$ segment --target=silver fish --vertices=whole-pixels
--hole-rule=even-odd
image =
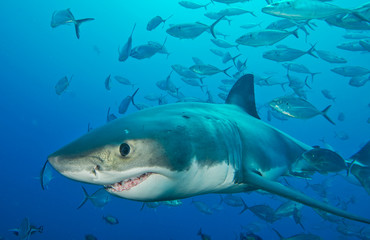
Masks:
[[[217,20],[210,26],[200,23],[192,23],[178,24],[170,26],[166,31],[168,34],[174,37],[181,39],[193,39],[199,36],[208,29],[210,29],[210,31],[213,37],[216,38],[216,36],[214,30],[215,25],[224,17],[222,17]]]
[[[212,65],[207,64],[205,65],[194,65],[189,68],[189,69],[198,74],[203,75],[213,75],[222,72],[226,75],[230,77],[230,76],[227,72],[232,66],[229,67],[223,70],[220,69]]]
[[[242,45],[251,46],[255,47],[260,46],[272,45],[282,40],[290,35],[294,35],[297,39],[298,37],[297,30],[292,31],[278,30],[269,29],[265,29],[265,30],[256,31],[254,32],[250,32],[244,35],[243,35],[236,40],[237,43]]]
[[[55,10],[52,16],[51,25],[52,28],[54,28],[62,25],[66,25],[71,23],[74,24],[75,28],[75,32],[78,39],[80,38],[80,32],[79,28],[81,24],[85,22],[94,20],[94,18],[90,18],[78,19],[80,20],[75,19],[71,11],[70,12],[70,8],[68,8],[68,9],[56,11]]]
[[[203,8],[204,6],[205,10],[207,10],[207,6],[212,3],[212,1],[206,4],[199,4],[194,2],[188,1],[181,1],[177,3],[180,3],[178,4],[186,8],[191,9],[196,9]]]
[[[315,51],[317,54],[321,59],[330,63],[347,63],[347,61],[346,59],[331,52],[322,50],[316,50],[315,48]]]
[[[73,76],[71,76],[69,80],[67,76],[66,76],[62,78],[57,82],[57,84],[55,86],[55,91],[57,95],[61,95],[68,87],[69,86]]]
[[[369,73],[370,73],[370,70],[367,69],[359,66],[347,66],[345,67],[339,67],[331,69],[331,71],[343,76],[350,77],[357,77],[365,75]]]
[[[313,45],[309,50],[305,51],[299,50],[300,49],[286,48],[278,49],[274,50],[270,50],[263,53],[263,57],[267,59],[272,60],[277,62],[281,62],[290,61],[294,60],[306,54],[308,54],[312,56],[317,58],[313,53],[315,50]]]
[[[80,205],[76,208],[79,209],[89,200],[91,201],[91,202],[95,207],[102,208],[107,204],[108,204],[111,199],[111,195],[103,188],[101,188],[96,191],[91,195],[89,195],[84,187],[82,187],[84,194],[84,198]]]
[[[165,19],[162,19],[162,17],[158,16],[153,17],[147,24],[146,30],[151,31],[158,27],[162,22],[164,27],[165,22],[170,18],[174,15],[172,15]]]
[[[132,46],[132,36],[136,26],[136,23],[135,23],[131,33],[127,41],[124,46],[120,49],[118,49],[119,56],[118,60],[121,62],[123,62],[127,60],[130,55]]]
[[[314,117],[318,115],[322,115],[324,117],[331,123],[334,125],[336,124],[327,116],[327,111],[330,109],[331,105],[327,107],[322,111],[320,111],[310,103],[303,99],[295,97],[286,96],[284,97],[280,97],[273,100],[269,102],[270,107],[283,114],[292,118],[307,119]]]

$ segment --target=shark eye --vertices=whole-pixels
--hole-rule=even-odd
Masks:
[[[126,143],[122,143],[120,146],[119,151],[120,149],[120,154],[125,157],[126,156],[130,153],[130,146]]]

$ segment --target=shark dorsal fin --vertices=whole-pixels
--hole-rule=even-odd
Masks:
[[[238,80],[234,85],[230,91],[227,98],[225,103],[228,104],[233,104],[238,106],[245,110],[248,114],[258,119],[260,119],[257,112],[255,103],[254,84],[254,76],[251,74],[246,74],[238,79]]]

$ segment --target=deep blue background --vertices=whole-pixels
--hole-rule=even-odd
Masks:
[[[269,225],[264,224],[248,211],[238,216],[239,210],[227,206],[211,215],[204,215],[196,210],[189,199],[183,200],[183,206],[174,208],[163,206],[155,210],[146,208],[140,212],[141,203],[115,198],[102,210],[94,208],[89,202],[79,210],[75,210],[83,197],[80,183],[71,181],[56,174],[47,191],[42,191],[37,177],[44,162],[49,154],[86,132],[88,122],[95,128],[104,124],[108,106],[117,114],[119,102],[134,91],[131,87],[120,85],[114,80],[111,92],[104,89],[104,80],[108,74],[125,76],[140,87],[136,102],[145,102],[143,97],[147,94],[160,91],[155,87],[155,82],[166,78],[173,64],[193,65],[191,57],[195,56],[210,64],[223,68],[229,67],[230,63],[225,65],[208,50],[216,47],[210,42],[211,34],[205,33],[194,40],[181,40],[168,36],[166,46],[171,54],[167,60],[165,54],[141,61],[131,58],[123,63],[118,62],[117,48],[125,43],[135,22],[137,26],[133,38],[133,45],[145,44],[148,40],[164,41],[168,24],[200,21],[207,24],[213,22],[203,16],[205,9],[193,10],[185,9],[175,1],[151,1],[147,0],[131,1],[0,1],[0,62],[1,76],[0,99],[1,156],[0,235],[9,239],[16,239],[7,229],[16,228],[27,215],[34,225],[44,225],[44,234],[35,234],[31,239],[83,239],[85,234],[91,233],[100,239],[199,239],[196,235],[200,227],[214,239],[234,239],[246,224],[257,221],[262,223],[263,230],[256,233],[267,239],[278,239]],[[313,89],[308,92],[309,101],[320,109],[333,104],[329,114],[335,121],[339,112],[345,112],[346,120],[333,126],[320,116],[309,120],[271,121],[272,125],[311,145],[320,144],[319,139],[323,137],[344,157],[348,157],[359,149],[370,138],[370,125],[366,122],[369,116],[370,86],[355,88],[348,85],[348,79],[329,71],[337,66],[309,56],[304,56],[295,62],[304,64],[315,72],[322,72],[314,78]],[[324,21],[314,20],[318,26],[315,31],[310,30],[307,44],[301,31],[299,40],[289,36],[280,43],[307,50],[310,43],[317,43],[317,49],[333,51],[349,60],[348,64],[370,68],[369,53],[349,52],[335,48],[337,44],[348,41],[342,38],[345,30],[328,26]],[[239,28],[243,23],[260,22],[265,26],[277,19],[263,14],[260,10],[266,3],[262,0],[255,0],[247,3],[234,5],[255,11],[257,18],[247,15],[234,17],[231,26],[223,21],[215,28],[230,35],[228,41],[232,41],[247,31]],[[333,178],[330,193],[345,200],[355,195],[356,203],[349,206],[349,211],[370,217],[369,197],[363,189],[349,184],[338,176]],[[266,72],[275,72],[278,77],[284,79],[286,70],[277,63],[262,58],[262,52],[274,47],[255,48],[240,46],[243,57],[248,59],[248,72],[266,76]],[[80,40],[76,39],[73,26],[50,27],[52,12],[70,7],[76,18],[95,17],[95,21],[82,24]],[[303,223],[309,231],[328,239],[338,238],[335,225],[325,222],[306,206],[303,211]],[[274,98],[285,94],[279,86],[267,87],[256,87],[256,98],[259,106]],[[286,237],[302,231],[290,218],[277,221],[273,226]],[[282,200],[273,200],[268,196],[253,194],[240,194],[248,205],[267,203],[275,208]],[[146,23],[157,14],[164,18],[174,14],[163,29],[160,27],[151,32],[146,31]],[[54,88],[56,82],[65,75],[74,76],[68,91],[57,97]],[[199,89],[186,86],[174,73],[172,79],[186,95],[207,98]],[[217,101],[217,87],[224,76],[220,74],[204,79]],[[102,219],[102,214],[112,214],[120,220],[120,224],[113,226],[106,224]],[[210,205],[217,204],[220,197],[211,195],[195,197]],[[338,0],[334,4],[352,8],[367,2]],[[322,96],[321,89],[328,89],[338,98],[334,104]],[[335,138],[335,133],[344,131],[351,137],[345,141]],[[208,7],[213,12],[228,6],[217,3]],[[303,191],[305,180],[289,180]],[[312,183],[319,183],[328,176],[317,176]],[[96,186],[85,186],[90,194],[96,190]],[[266,110],[262,109],[260,114],[266,121]],[[316,196],[312,190],[305,190],[309,195]],[[93,50],[95,46],[101,50],[100,54]],[[238,54],[236,49],[231,49],[232,55]],[[129,113],[137,110],[130,106]],[[175,100],[169,97],[170,103]]]

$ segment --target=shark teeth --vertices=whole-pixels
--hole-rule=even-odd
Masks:
[[[134,187],[138,185],[144,181],[151,175],[154,173],[145,173],[135,178],[131,178],[109,185],[105,185],[105,188],[111,192],[121,192],[127,190],[129,190]]]

